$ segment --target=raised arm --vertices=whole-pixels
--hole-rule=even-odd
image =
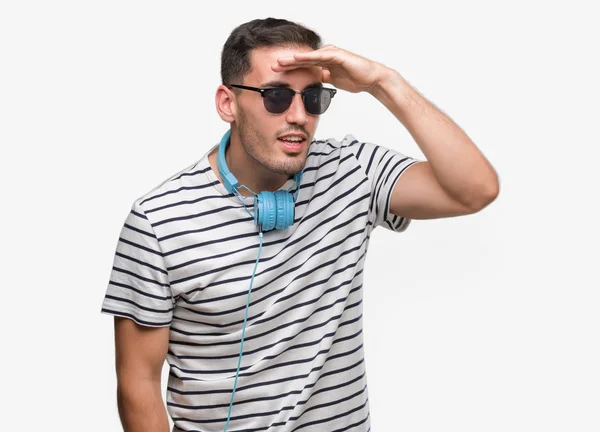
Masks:
[[[169,327],[151,327],[139,325],[131,319],[115,317],[115,340],[116,368],[118,384],[117,395],[119,414],[125,432],[169,432],[169,426],[167,414],[161,393],[161,382],[162,368],[167,354],[169,337]]]
[[[283,72],[303,67],[321,67],[323,81],[350,92],[369,92],[386,107],[408,130],[428,160],[412,165],[398,180],[391,196],[390,212],[396,215],[417,219],[425,219],[463,215],[477,212],[495,200],[499,192],[499,181],[495,170],[481,152],[458,125],[423,97],[396,71],[383,65],[332,45],[327,45],[317,50],[295,53],[293,57],[279,58],[277,64],[271,66],[274,71]]]

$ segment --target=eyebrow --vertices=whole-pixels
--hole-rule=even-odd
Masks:
[[[264,88],[291,88],[290,84],[283,81],[268,81],[270,82],[263,83],[259,85],[259,87]],[[309,84],[303,89],[305,89],[319,87],[323,87],[322,83],[320,82],[314,82]]]

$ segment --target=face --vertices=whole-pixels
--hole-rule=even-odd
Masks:
[[[290,176],[301,171],[306,161],[309,145],[313,138],[320,116],[308,114],[304,107],[301,94],[296,94],[289,109],[281,114],[272,114],[265,109],[262,95],[256,91],[239,90],[236,97],[237,105],[237,115],[235,121],[242,145],[248,156],[271,172]],[[311,51],[310,47],[296,48],[271,47],[267,48],[254,49],[251,54],[251,70],[244,78],[242,85],[254,87],[273,87],[274,82],[287,83],[291,89],[303,90],[308,86],[321,83],[321,69],[316,67],[302,68],[284,72],[274,72],[270,66],[276,64],[278,58],[293,56],[293,52]],[[294,139],[290,135],[302,136],[301,143],[289,142]]]

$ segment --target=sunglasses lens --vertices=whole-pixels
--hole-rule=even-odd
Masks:
[[[269,89],[264,92],[263,99],[264,105],[267,111],[274,114],[280,114],[286,111],[290,107],[293,97],[295,93],[291,89],[283,88],[278,88],[274,89]]]
[[[288,110],[296,93],[288,88],[273,88],[266,90],[263,94],[263,99],[264,105],[267,111],[274,114],[281,114]],[[311,88],[303,91],[303,100],[306,111],[310,114],[315,115],[323,114],[329,108],[333,94],[329,89],[319,88]]]
[[[321,88],[313,88],[308,90],[304,94],[304,101],[305,107],[307,112],[314,115],[319,115],[324,113],[330,105],[332,97],[331,93],[329,90]]]

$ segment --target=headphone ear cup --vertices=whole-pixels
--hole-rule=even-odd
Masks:
[[[258,214],[258,223],[262,228],[263,231],[269,231],[276,227],[277,210],[276,212],[276,200],[274,192],[262,191],[255,200],[255,214]],[[258,203],[258,209],[256,206]]]
[[[254,218],[255,224],[260,225],[263,231],[269,231],[273,229],[286,229],[294,223],[295,209],[294,196],[287,191],[281,191],[271,192],[263,191],[254,199]]]
[[[276,191],[275,196],[277,203],[277,208],[276,229],[285,229],[292,225],[294,221],[294,205],[293,196],[287,191]]]

